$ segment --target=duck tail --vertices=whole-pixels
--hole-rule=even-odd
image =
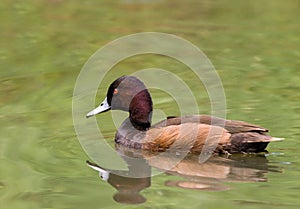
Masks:
[[[270,142],[274,142],[281,141],[285,140],[285,138],[281,138],[273,137],[270,139]]]

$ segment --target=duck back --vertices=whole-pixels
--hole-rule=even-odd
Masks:
[[[245,132],[257,132],[261,133],[268,132],[268,130],[260,126],[253,124],[247,123],[243,121],[232,120],[228,120],[212,116],[206,115],[189,115],[191,116],[173,117],[169,117],[166,119],[157,123],[151,127],[162,127],[172,125],[178,125],[184,123],[198,123],[224,127],[230,134]]]

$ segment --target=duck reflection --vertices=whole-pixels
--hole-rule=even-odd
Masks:
[[[266,173],[271,172],[282,172],[279,167],[269,165],[265,155],[245,155],[213,156],[204,163],[199,163],[199,155],[188,155],[183,158],[177,153],[161,154],[148,152],[130,148],[119,145],[116,145],[116,149],[120,155],[128,165],[128,171],[110,170],[105,169],[94,163],[87,161],[88,166],[99,172],[99,176],[106,181],[118,191],[112,198],[119,203],[134,204],[139,204],[145,202],[146,198],[140,194],[141,191],[151,186],[151,173],[153,168],[157,171],[161,171],[168,175],[178,176],[179,180],[169,180],[165,182],[165,186],[176,187],[187,189],[210,191],[222,191],[231,189],[225,182],[263,182],[267,181]]]
[[[139,204],[144,202],[147,200],[139,192],[146,188],[150,187],[151,183],[151,166],[147,163],[145,159],[141,158],[135,159],[130,157],[122,156],[122,157],[126,162],[128,166],[128,171],[118,170],[109,170],[105,169],[98,165],[89,161],[86,161],[87,165],[95,170],[99,171],[100,178],[106,181],[118,191],[113,197],[114,200],[120,203],[133,204]],[[138,178],[132,177],[134,176],[138,176]]]

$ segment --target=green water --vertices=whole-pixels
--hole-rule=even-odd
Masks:
[[[0,6],[1,38],[0,58],[1,62],[0,120],[0,202],[1,208],[174,208],[299,208],[300,168],[299,117],[300,109],[299,99],[300,81],[300,35],[299,18],[300,2],[295,0],[281,1],[266,0],[260,1],[168,1],[163,0],[151,1],[128,0],[118,1],[82,1],[48,0],[13,1],[3,0]],[[227,188],[221,191],[192,190],[171,186],[167,182],[183,180],[183,176],[163,174],[155,176],[151,179],[151,185],[140,192],[146,199],[145,203],[137,205],[124,205],[112,200],[116,190],[108,183],[100,179],[97,173],[86,166],[85,161],[89,158],[82,149],[74,131],[72,116],[72,96],[76,79],[83,65],[96,50],[111,41],[124,35],[147,31],[154,31],[174,34],[190,41],[203,50],[213,63],[222,80],[226,95],[228,118],[249,121],[269,128],[274,136],[287,138],[284,142],[275,143],[268,146],[269,153],[265,162],[255,162],[252,168],[263,171],[264,182],[249,181],[257,176],[247,177],[244,182],[225,179],[222,185]],[[201,87],[195,86],[182,64],[166,59],[146,56],[127,59],[111,70],[104,84],[108,84],[111,79],[143,68],[156,67],[172,69],[185,79],[190,80],[193,90],[199,91],[198,102],[201,103],[207,96]],[[178,109],[168,102],[168,95],[158,91],[153,91],[154,105],[169,115],[176,114]],[[115,129],[114,125],[107,123],[104,128],[111,144]],[[99,102],[104,96],[107,87],[103,85],[99,90]],[[209,114],[209,104],[204,102],[201,111]],[[102,121],[109,117],[110,112],[96,118]],[[261,169],[262,164],[273,169]],[[237,169],[237,165],[230,165],[231,170]]]

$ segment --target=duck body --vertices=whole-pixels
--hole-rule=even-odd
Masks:
[[[204,115],[194,115],[178,117],[169,117],[162,121],[151,126],[152,106],[152,102],[150,94],[144,84],[138,78],[131,76],[122,76],[113,82],[110,86],[108,90],[106,99],[98,107],[87,114],[88,117],[113,109],[125,110],[129,112],[129,117],[122,123],[117,132],[115,138],[115,142],[128,147],[152,151],[181,151],[191,153],[201,153],[203,149],[210,150],[216,153],[264,152],[269,142],[281,140],[282,139],[274,138],[267,134],[268,130],[260,126],[240,121],[232,120],[228,120],[212,116]]]
[[[205,145],[214,148],[214,153],[265,152],[268,143],[275,140],[271,136],[267,135],[268,130],[261,127],[240,121],[236,121],[226,120],[206,115],[189,115],[191,116],[176,117],[164,120],[152,126],[145,131],[141,131],[132,126],[130,120],[125,120],[116,133],[115,142],[128,147],[153,151],[164,151],[169,150],[196,153],[200,153],[203,149]],[[209,123],[212,119],[224,120],[225,124],[224,128],[220,126]],[[233,126],[238,122],[239,126]]]

